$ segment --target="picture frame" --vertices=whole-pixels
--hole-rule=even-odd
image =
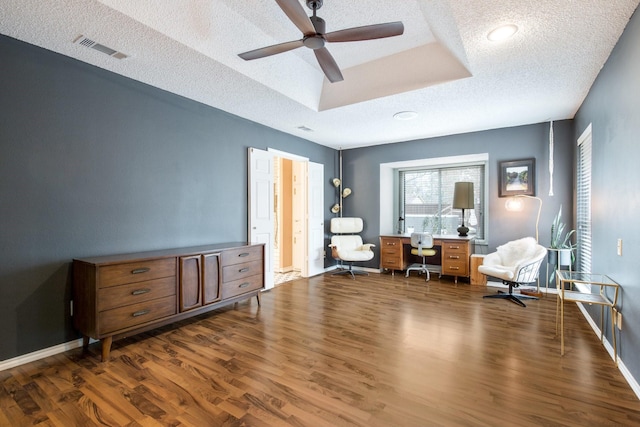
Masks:
[[[528,158],[519,160],[499,161],[499,197],[509,197],[519,195],[524,195],[535,196],[535,185],[536,179],[535,162],[535,158]]]

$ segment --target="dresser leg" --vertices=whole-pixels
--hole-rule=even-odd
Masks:
[[[102,339],[102,362],[108,361],[109,359],[110,351],[113,339],[111,335]]]
[[[258,292],[256,295],[257,302],[259,307],[260,307],[261,303],[261,292]]]

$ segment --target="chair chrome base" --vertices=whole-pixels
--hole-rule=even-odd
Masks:
[[[419,271],[419,273],[425,273],[426,276],[425,281],[429,281],[430,279],[430,273],[428,269],[426,264],[412,264],[407,268],[405,277],[409,278],[409,274],[411,270]]]
[[[539,298],[534,296],[524,295],[522,294],[516,295],[512,293],[512,288],[520,286],[511,282],[502,282],[508,285],[509,289],[508,293],[500,291],[496,294],[483,296],[483,298],[499,298],[506,299],[514,303],[523,307],[526,307],[526,304],[521,300],[526,299],[531,299],[538,300]]]
[[[349,264],[349,268],[344,270],[343,266],[338,266],[339,271],[332,273],[332,275],[345,275],[350,274],[355,281],[355,275],[368,275],[370,274],[364,271],[354,270],[352,268],[352,264]]]

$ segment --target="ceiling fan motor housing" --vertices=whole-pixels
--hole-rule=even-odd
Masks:
[[[325,21],[321,18],[314,15],[308,19],[310,19],[315,29],[316,33],[317,34],[307,35],[303,38],[303,43],[305,47],[315,50],[324,47],[325,43],[325,40],[323,36],[325,32],[326,25]]]

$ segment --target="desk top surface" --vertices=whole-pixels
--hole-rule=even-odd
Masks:
[[[476,236],[469,236],[447,235],[433,235],[433,240],[448,240],[469,241],[474,240]],[[380,237],[404,238],[410,239],[411,235],[409,232],[404,234],[381,234]]]

